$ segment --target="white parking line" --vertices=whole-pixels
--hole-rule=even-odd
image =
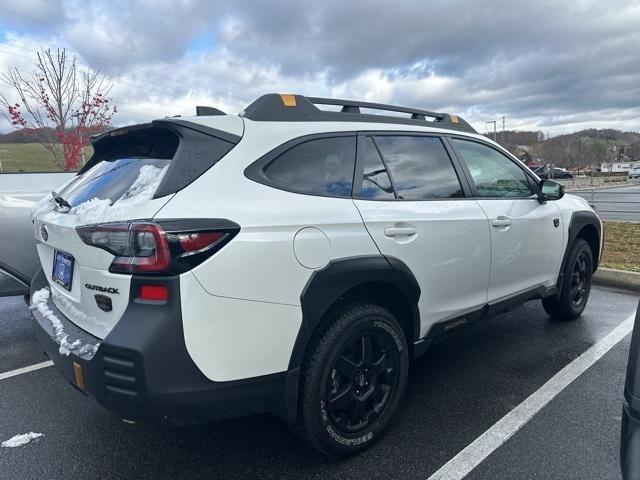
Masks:
[[[5,372],[0,374],[0,380],[3,380],[12,377],[27,373],[33,371],[48,367],[53,365],[52,360],[43,362],[24,367],[10,371]]]
[[[428,480],[461,480],[519,430],[546,405],[571,383],[602,357],[614,346],[627,336],[633,328],[635,314],[624,321],[606,336],[561,370],[548,381],[539,389],[506,415],[438,470],[430,476]]]

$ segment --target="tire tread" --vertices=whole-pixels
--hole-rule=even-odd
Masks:
[[[311,405],[316,405],[318,400],[314,384],[321,377],[325,364],[325,356],[335,341],[339,339],[342,332],[356,319],[371,316],[382,317],[394,324],[404,340],[402,330],[392,314],[382,307],[374,304],[367,303],[347,304],[333,313],[322,323],[310,342],[304,362],[300,377],[298,417],[295,427],[296,433],[313,447],[328,456],[340,457],[358,452],[346,452],[328,448],[322,440],[322,432],[311,424],[315,421],[315,413],[310,411]],[[406,374],[402,385],[406,384]],[[406,341],[404,341],[405,350],[406,352]]]

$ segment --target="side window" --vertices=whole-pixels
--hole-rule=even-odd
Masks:
[[[528,177],[524,171],[510,159],[493,148],[476,142],[458,139],[452,140],[467,166],[480,197],[530,197],[533,193]]]
[[[437,137],[419,136],[385,136],[375,136],[375,141],[379,148],[386,166],[389,170],[392,183],[399,199],[407,199],[416,200],[463,197],[462,188],[451,161],[441,140]]]
[[[318,195],[350,198],[351,194],[355,161],[355,136],[342,136],[310,140],[294,146],[267,164],[263,170],[264,175],[273,185],[287,190],[304,193]]]
[[[362,185],[359,197],[367,199],[394,199],[395,197],[388,174],[375,145],[370,137],[366,137],[362,143],[362,152],[358,152],[361,156],[363,165],[363,170]]]

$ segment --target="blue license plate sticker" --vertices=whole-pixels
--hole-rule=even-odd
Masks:
[[[55,283],[70,291],[71,290],[73,274],[74,260],[73,256],[57,250],[54,253],[54,257],[52,278]]]

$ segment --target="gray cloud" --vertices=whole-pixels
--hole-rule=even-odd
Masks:
[[[64,26],[67,20],[65,9],[63,4],[63,0],[21,0],[18,5],[15,0],[0,0],[0,22],[9,24],[15,28],[26,29],[36,29],[42,31],[47,31]]]
[[[103,69],[119,84],[114,92],[140,99],[139,106],[129,105],[131,111],[147,108],[172,113],[191,102],[207,100],[238,110],[260,94],[269,91],[292,91],[308,94],[344,96],[458,112],[479,126],[499,115],[507,115],[510,125],[531,128],[579,128],[583,126],[624,126],[640,129],[640,90],[640,2],[616,0],[601,2],[589,0],[569,2],[545,0],[533,2],[455,0],[396,0],[389,2],[324,0],[320,2],[227,0],[176,0],[95,2],[65,1],[62,15],[48,23],[61,25],[54,40],[81,52],[83,63]],[[33,0],[24,3],[30,15],[41,15],[36,7],[45,3]],[[136,103],[128,97],[123,103]]]

